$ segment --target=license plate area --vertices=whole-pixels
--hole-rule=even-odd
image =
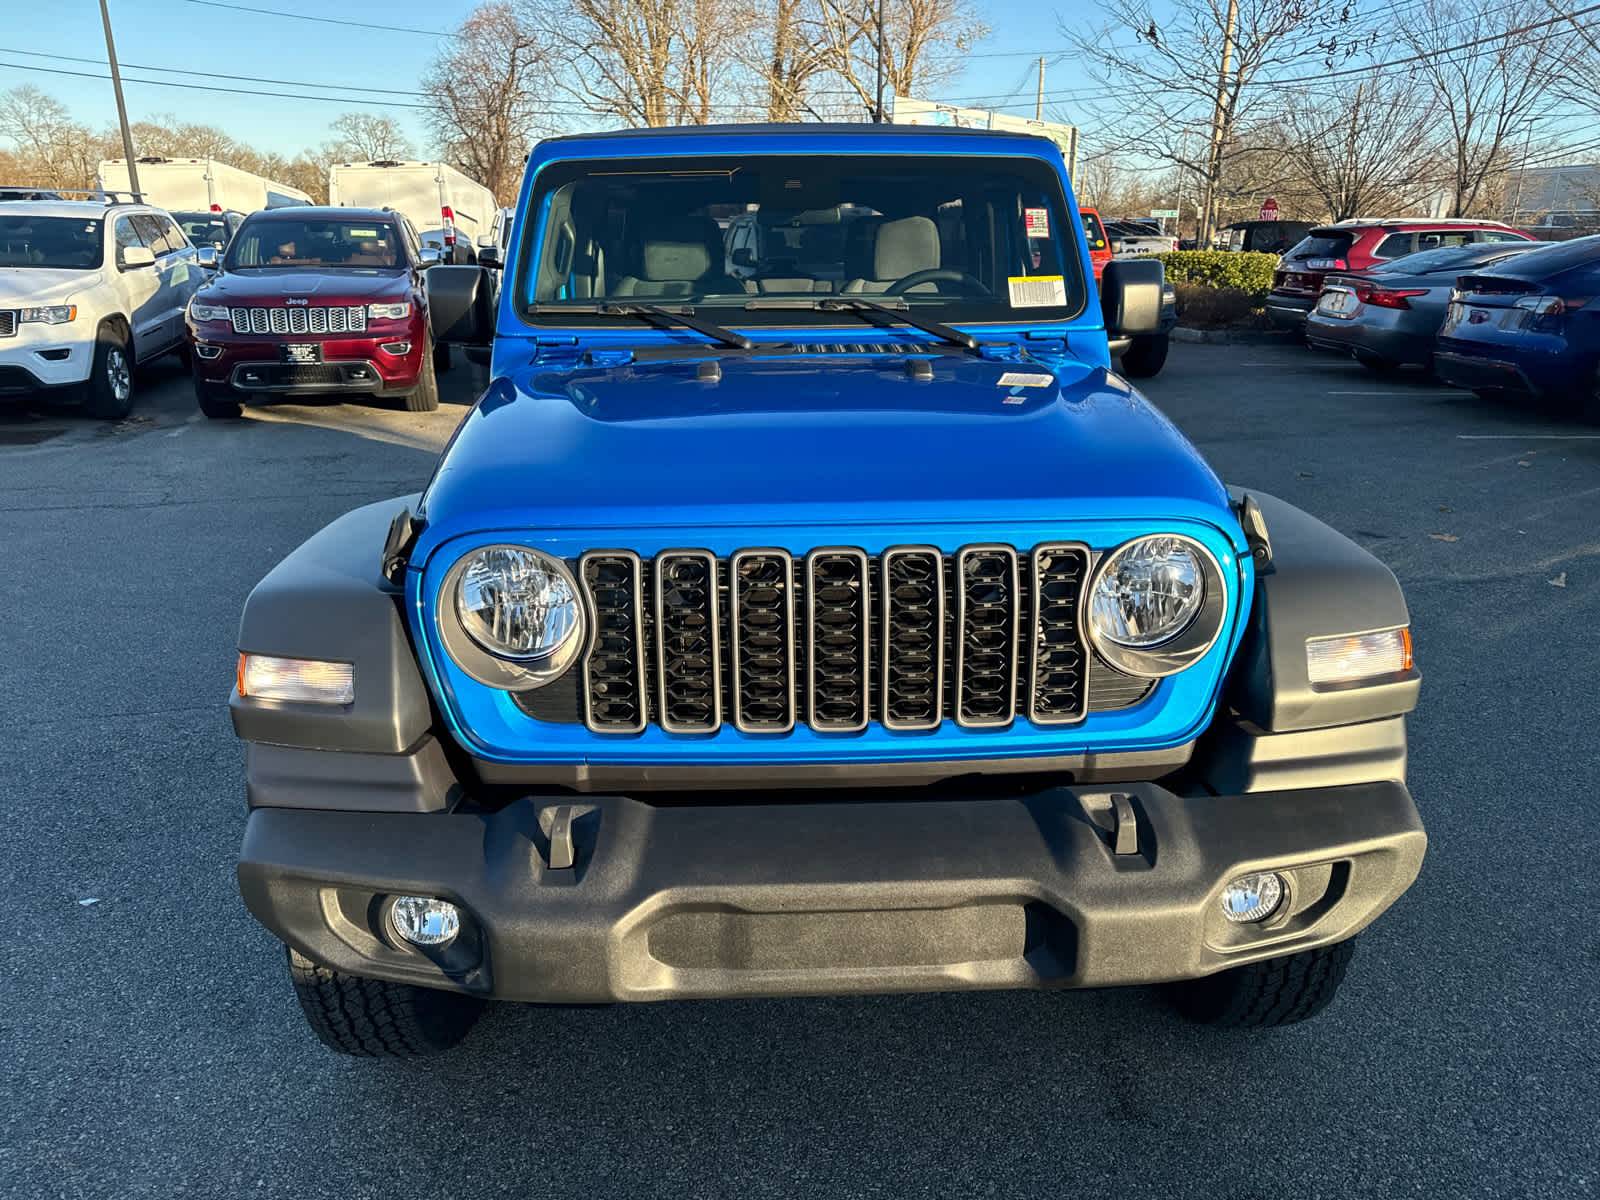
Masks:
[[[1326,316],[1347,317],[1354,306],[1354,293],[1343,289],[1330,289],[1323,293],[1318,304],[1318,311]]]
[[[286,343],[279,346],[279,359],[282,364],[293,366],[323,363],[323,348],[321,343]]]

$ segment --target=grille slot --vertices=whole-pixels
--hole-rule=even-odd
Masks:
[[[859,732],[875,721],[894,731],[930,731],[949,719],[969,729],[1005,728],[1020,715],[1039,725],[1067,725],[1095,712],[1130,707],[1150,695],[1155,682],[1123,675],[1097,660],[1082,641],[1078,623],[1092,555],[1083,544],[1059,542],[1020,552],[1006,545],[973,545],[949,555],[932,546],[894,546],[873,557],[852,546],[817,549],[801,558],[776,548],[745,548],[722,560],[704,549],[673,549],[646,560],[627,550],[588,551],[575,564],[596,624],[565,719],[550,714],[553,701],[531,692],[517,702],[539,720],[578,720],[597,733],[638,734],[651,725],[676,734],[713,734],[727,721],[746,734],[784,734],[802,723],[821,733]]]
[[[717,731],[722,721],[720,632],[717,559],[708,552],[699,550],[673,550],[660,553],[655,562],[654,599],[659,724],[669,733],[707,733]]]
[[[0,310],[0,337],[10,337],[16,334],[18,326],[19,310]]]
[[[638,733],[647,727],[646,691],[644,611],[641,565],[637,555],[627,551],[588,552],[580,560],[580,576],[591,601],[595,623],[594,641],[584,660],[584,721],[590,728],[606,732]]]
[[[741,550],[730,559],[729,582],[732,708],[735,727],[744,732],[787,732],[795,726],[794,577],[792,558],[785,550]]]
[[[299,334],[364,332],[366,328],[366,309],[362,306],[342,306],[338,307],[253,307],[235,307],[229,311],[234,332],[244,334]]]
[[[1037,724],[1064,724],[1082,720],[1087,708],[1087,653],[1078,632],[1080,603],[1088,566],[1088,549],[1081,545],[1061,543],[1037,546],[1030,555],[1032,594],[1031,640],[1025,705],[1028,719]]]
[[[814,730],[833,732],[854,732],[865,728],[869,720],[869,654],[870,638],[869,565],[866,553],[852,548],[816,549],[806,556],[809,723]]]
[[[1007,545],[966,546],[957,556],[955,589],[956,595],[955,720],[968,727],[998,727],[1010,724],[1016,714],[1017,642],[1021,589],[1016,551]]]

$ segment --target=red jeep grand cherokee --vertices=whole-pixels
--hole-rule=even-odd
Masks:
[[[229,245],[220,273],[194,295],[186,316],[199,409],[211,418],[238,417],[246,393],[305,394],[362,393],[402,397],[408,411],[432,411],[439,405],[422,274],[438,254],[423,249],[412,227],[397,212],[336,208],[300,207],[257,212],[246,219]]]
[[[1281,257],[1266,304],[1268,313],[1279,328],[1301,328],[1317,302],[1327,274],[1359,272],[1383,262],[1437,247],[1496,241],[1534,241],[1533,237],[1500,222],[1464,218],[1436,220],[1419,218],[1357,219],[1312,228],[1308,236]]]

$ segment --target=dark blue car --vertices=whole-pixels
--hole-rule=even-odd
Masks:
[[[1448,383],[1494,398],[1535,397],[1558,404],[1587,419],[1600,421],[1600,235],[1533,250],[1490,268],[1460,278],[1438,340],[1434,358],[1436,373]]]
[[[240,885],[249,910],[288,946],[291,979],[311,1026],[329,1047],[351,1054],[422,1054],[459,1041],[486,999],[559,1002],[1169,983],[1184,1013],[1209,1024],[1261,1026],[1303,1020],[1333,998],[1357,935],[1412,883],[1427,841],[1405,779],[1405,718],[1419,694],[1405,604],[1392,573],[1364,550],[1285,502],[1228,488],[1174,425],[1112,369],[1111,344],[1160,332],[1163,270],[1155,261],[1110,262],[1097,288],[1067,170],[1054,143],[1035,136],[899,126],[755,126],[580,135],[543,142],[530,156],[499,292],[482,267],[433,267],[427,275],[433,336],[490,353],[492,379],[420,493],[355,510],[291,553],[252,594],[244,612],[233,719],[250,748]]]

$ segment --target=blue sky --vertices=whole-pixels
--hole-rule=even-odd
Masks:
[[[139,78],[293,92],[293,86],[203,78],[198,72],[309,82],[330,93],[335,83],[411,92],[439,46],[437,38],[399,29],[451,30],[476,5],[473,0],[346,0],[337,6],[305,0],[229,0],[244,6],[386,26],[382,31],[296,20],[179,0],[109,0],[131,120],[162,113],[215,125],[258,148],[291,154],[326,139],[328,122],[346,110],[386,111],[400,120],[422,150],[427,140],[420,112],[400,105],[417,102],[415,96],[350,91],[348,104],[141,85]],[[10,24],[0,35],[0,91],[28,81],[68,104],[77,119],[98,129],[115,121],[111,82],[64,72],[106,73],[97,0],[57,0],[37,6],[33,22]],[[983,7],[993,31],[959,77],[932,99],[973,100],[1032,117],[1039,53],[1059,55],[1064,47],[1054,19],[994,0]],[[1069,62],[1047,65],[1046,90],[1074,85]],[[553,108],[569,108],[571,102],[553,96]],[[185,68],[184,74],[138,68]],[[1047,118],[1059,101],[1047,98]]]

